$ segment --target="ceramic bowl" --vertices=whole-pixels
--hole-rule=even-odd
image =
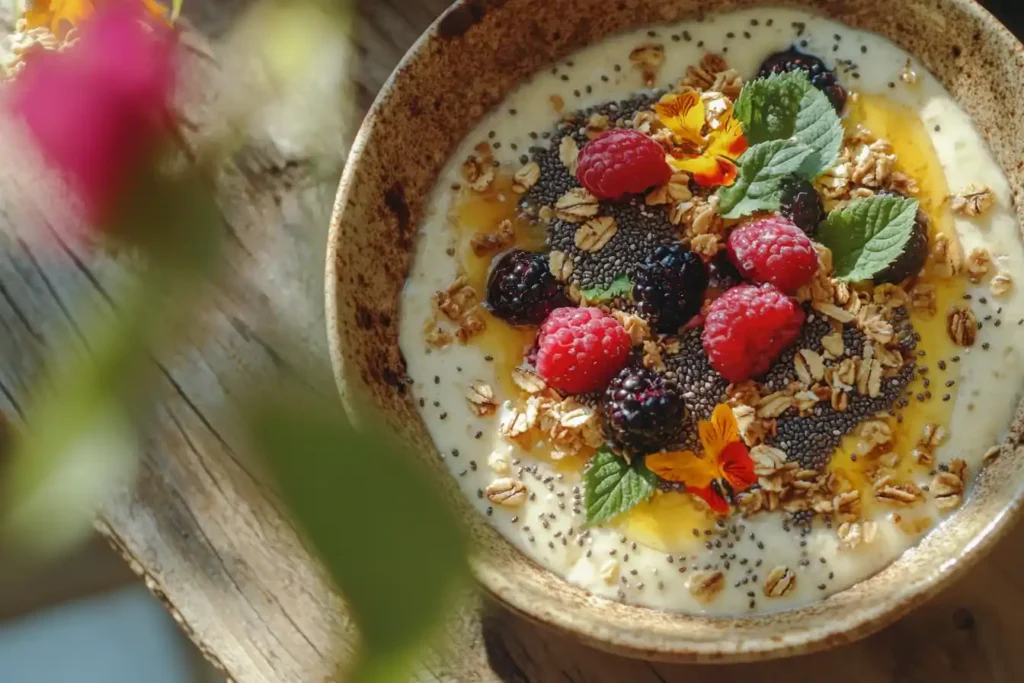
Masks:
[[[335,377],[348,409],[357,417],[368,409],[378,410],[438,474],[438,482],[469,523],[475,544],[472,566],[481,585],[510,608],[536,621],[567,631],[598,647],[626,655],[674,661],[752,660],[812,651],[858,639],[894,621],[969,569],[1005,532],[1020,512],[1024,477],[1024,448],[1020,448],[1024,415],[1021,409],[1001,457],[981,474],[967,503],[946,523],[878,575],[808,607],[772,615],[725,619],[699,618],[595,598],[528,560],[507,542],[467,503],[446,471],[407,391],[398,343],[397,308],[418,225],[434,181],[450,153],[489,107],[498,104],[524,77],[613,32],[754,4],[753,0],[468,0],[456,3],[419,39],[388,80],[358,133],[341,182],[331,226],[326,269],[326,315]],[[1024,128],[1016,122],[1024,107],[1024,51],[1013,35],[973,0],[801,0],[778,4],[799,5],[884,36],[920,58],[968,112],[987,139],[1012,186],[1019,219],[1022,208]]]

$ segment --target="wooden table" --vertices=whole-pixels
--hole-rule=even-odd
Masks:
[[[283,150],[270,133],[257,131],[221,177],[221,205],[229,234],[229,268],[199,326],[186,332],[188,347],[175,355],[157,357],[164,394],[149,431],[137,486],[114,497],[103,508],[97,526],[205,654],[228,677],[240,683],[320,683],[329,677],[331,655],[350,651],[354,635],[342,604],[328,592],[320,572],[249,463],[231,412],[248,376],[275,366],[290,366],[326,379],[323,391],[331,393],[322,308],[323,249],[338,176],[315,174],[307,158]],[[669,681],[787,681],[811,677],[832,683],[1024,682],[1024,574],[1024,528],[1019,528],[969,577],[902,621],[868,640],[799,660],[735,666],[680,666],[645,663],[605,654],[533,625],[480,598],[473,598],[451,626],[448,650],[431,652],[417,678],[421,681],[535,681],[655,683]],[[0,411],[15,416],[39,373],[41,356],[65,336],[75,337],[83,310],[110,308],[123,266],[74,244],[45,248],[8,235],[0,248]],[[364,110],[403,52],[446,4],[445,0],[363,0],[357,33],[359,68],[354,71],[359,104]],[[235,0],[189,0],[186,14],[201,35],[194,39],[212,70],[225,56],[225,34],[246,4]],[[7,235],[14,229],[54,230],[55,220],[44,202],[11,202],[17,187],[7,179],[0,184],[0,220]],[[267,320],[285,325],[299,346],[282,346],[270,333]]]

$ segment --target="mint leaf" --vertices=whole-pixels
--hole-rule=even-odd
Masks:
[[[782,179],[797,172],[812,153],[810,148],[790,140],[775,140],[756,145],[747,150],[739,160],[739,175],[731,187],[723,187],[718,191],[721,215],[725,218],[737,218],[761,211],[771,211],[779,208]]]
[[[781,74],[774,74],[746,83],[735,105],[734,114],[743,126],[748,144],[751,146],[773,140],[788,139],[794,135],[797,116],[802,99],[807,89],[812,87],[803,71],[794,71]]]
[[[581,291],[581,295],[586,303],[604,303],[615,299],[619,297],[626,297],[630,296],[633,288],[633,284],[628,275],[622,274],[617,277],[606,287],[597,287],[586,289]]]
[[[813,86],[805,72],[797,70],[755,80],[745,85],[735,105],[735,115],[743,126],[748,144],[753,146],[768,141],[792,139],[810,148],[812,152],[798,170],[801,176],[812,180],[830,167],[838,157],[844,136],[842,123],[825,94]]]
[[[902,252],[912,234],[919,205],[917,200],[895,196],[877,196],[851,201],[846,207],[832,211],[816,232],[818,241],[831,250],[836,277],[843,280],[858,281],[869,279],[890,265]]]
[[[657,482],[657,477],[645,467],[639,458],[630,464],[607,448],[598,451],[591,460],[588,468],[584,474],[585,503],[587,522],[593,524],[605,521],[634,507],[652,496]]]
[[[808,88],[802,96],[795,122],[793,135],[797,141],[813,150],[799,170],[799,175],[812,181],[833,165],[838,157],[844,140],[844,129],[841,121],[828,97],[821,91],[814,87],[807,81]]]

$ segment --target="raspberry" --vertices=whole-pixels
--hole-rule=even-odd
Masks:
[[[513,325],[538,324],[544,320],[551,311],[570,302],[550,271],[549,262],[547,255],[514,249],[500,256],[493,265],[487,282],[485,307],[493,314]]]
[[[582,186],[601,199],[618,199],[628,193],[640,193],[650,188],[667,182],[672,172],[665,159],[665,153],[661,146],[649,137],[637,131],[626,129],[614,129],[600,134],[586,144],[579,154],[577,162],[577,178]]]
[[[765,77],[772,73],[780,73],[792,71],[799,69],[806,71],[812,85],[825,93],[837,112],[842,112],[846,104],[847,94],[844,88],[839,84],[834,71],[828,69],[824,62],[819,57],[799,52],[795,48],[770,55],[761,65],[758,76]]]
[[[813,276],[818,266],[818,257],[811,241],[799,228],[788,219],[776,216],[754,220],[733,230],[728,237],[728,250],[731,260],[744,277],[757,283],[771,283],[783,291],[792,293],[808,282]]]
[[[741,382],[765,373],[780,353],[798,337],[806,314],[797,303],[770,283],[759,286],[741,285],[730,289],[712,303],[706,319],[702,337],[703,346],[712,367],[730,382]]]
[[[809,236],[813,237],[820,223],[827,218],[821,198],[811,182],[794,176],[783,182],[780,204],[780,214],[789,219]]]
[[[631,345],[629,334],[618,321],[598,308],[558,308],[551,313],[540,327],[536,364],[539,375],[553,388],[570,393],[585,393],[603,389],[627,362]]]
[[[678,442],[681,437],[685,412],[685,402],[680,387],[674,382],[665,377],[645,368],[626,367],[612,380],[606,391],[605,413],[607,426],[613,440],[622,448],[634,454],[645,454],[660,451]]]
[[[646,262],[635,272],[633,293],[638,313],[646,319],[651,326],[664,333],[674,333],[700,311],[708,281],[708,269],[698,255],[690,251],[681,242],[668,246],[661,246],[649,255]]]

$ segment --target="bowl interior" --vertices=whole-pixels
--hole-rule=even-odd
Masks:
[[[861,637],[899,617],[965,569],[1006,530],[1020,508],[1024,449],[1019,448],[1024,412],[1019,410],[1002,456],[980,475],[966,504],[941,527],[879,574],[822,602],[794,611],[750,618],[709,619],[659,611],[595,598],[526,559],[491,528],[466,502],[444,467],[406,390],[403,360],[398,345],[398,302],[417,228],[434,181],[452,150],[480,117],[528,75],[576,49],[617,31],[761,3],[751,0],[469,0],[452,6],[411,50],[388,82],[359,132],[341,183],[330,234],[326,284],[328,331],[337,381],[347,407],[357,417],[368,409],[381,411],[393,428],[414,446],[469,524],[476,547],[472,565],[480,582],[507,605],[531,618],[572,632],[595,645],[624,654],[674,660],[746,660],[809,651]],[[972,117],[1010,180],[1019,221],[1024,167],[1019,160],[1024,128],[1016,124],[1017,113],[1024,110],[1024,54],[1016,38],[971,0],[798,0],[779,4],[804,6],[856,27],[879,33],[920,58]]]

